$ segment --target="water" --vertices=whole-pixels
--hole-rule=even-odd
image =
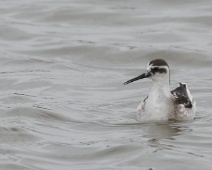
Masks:
[[[19,1],[9,0],[0,2],[0,160],[0,169],[8,170],[43,170],[98,169],[168,170],[173,169],[177,170],[212,169],[212,115],[211,110],[212,94],[212,77],[211,73],[212,59],[212,2],[208,0],[197,1],[161,0],[126,0],[122,1],[100,0],[73,0]],[[145,98],[151,87],[151,80],[143,80],[123,87],[123,82],[142,73],[150,59],[163,58],[169,63],[171,70],[171,85],[172,89],[178,86],[178,82],[186,82],[197,102],[197,114],[195,120],[190,122],[174,122],[141,124],[136,121],[136,108],[140,101]]]

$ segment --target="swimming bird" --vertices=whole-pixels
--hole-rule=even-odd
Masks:
[[[149,78],[153,81],[153,85],[151,90],[148,96],[139,104],[137,117],[138,121],[142,122],[146,122],[174,120],[193,120],[195,116],[196,108],[196,103],[193,99],[187,85],[184,83],[180,83],[179,87],[171,91],[170,90],[170,70],[168,65],[166,61],[162,59],[156,59],[149,62],[147,66],[147,71],[139,76],[129,80],[124,83],[124,85],[131,83],[140,79]]]

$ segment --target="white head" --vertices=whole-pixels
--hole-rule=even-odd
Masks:
[[[147,69],[147,73],[150,72],[151,74],[152,75],[148,78],[150,78],[155,82],[165,82],[170,81],[170,72],[169,67],[167,63],[167,62],[162,59],[155,59],[148,63]]]
[[[162,59],[157,59],[150,61],[147,66],[147,72],[142,74],[139,76],[129,80],[123,84],[128,84],[134,81],[145,78],[149,78],[153,80],[153,82],[163,84],[169,84],[170,76],[169,66],[168,66],[167,62]]]

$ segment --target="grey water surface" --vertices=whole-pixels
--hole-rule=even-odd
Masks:
[[[212,170],[212,45],[212,0],[206,0],[80,0],[18,0],[0,0],[0,170],[68,170],[72,169],[85,170],[115,169],[136,170]],[[140,74],[145,70],[148,62],[156,58],[163,58],[169,63],[171,70],[171,89],[175,88],[179,82],[186,82],[197,103],[197,114],[194,121],[184,122],[151,123],[141,124],[136,121],[136,107],[147,96],[151,86],[151,80],[143,80],[123,87],[123,82]]]

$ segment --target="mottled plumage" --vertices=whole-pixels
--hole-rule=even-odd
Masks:
[[[142,74],[139,76],[129,80],[123,84],[128,84],[134,81],[145,78],[150,78],[153,82],[153,86],[151,90],[149,95],[144,99],[138,107],[138,121],[144,122],[151,121],[161,121],[173,119],[176,120],[190,120],[194,119],[195,114],[196,110],[196,105],[194,101],[186,84],[184,83],[180,83],[180,86],[175,89],[170,91],[169,81],[170,83],[170,71],[167,62],[161,59],[156,59],[151,61],[150,61],[147,67],[147,72]]]
[[[187,85],[185,83],[181,84],[183,83],[179,83],[180,85],[180,86],[173,90],[171,92],[175,98],[175,104],[182,104],[186,107],[184,108],[192,108],[192,102],[191,100],[193,99],[190,99],[188,94],[187,91]]]

